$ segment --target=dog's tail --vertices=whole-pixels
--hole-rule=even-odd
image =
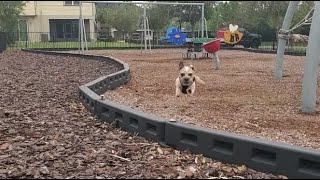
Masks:
[[[201,80],[199,76],[195,76],[195,82],[198,83],[203,84],[204,86],[205,82]]]

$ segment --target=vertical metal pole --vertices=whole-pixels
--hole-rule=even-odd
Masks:
[[[80,8],[80,37],[81,41],[80,39],[81,49],[81,53],[82,55],[84,50],[83,39],[83,24],[82,9],[82,3],[80,0],[79,4]]]
[[[81,20],[82,13],[80,3],[82,2],[79,2],[79,22],[78,29],[79,27],[78,31],[79,41],[79,46],[78,51],[80,55],[81,52],[81,23],[82,25]]]
[[[150,30],[148,18],[146,16],[146,21],[147,31],[149,43],[149,50],[151,53],[151,31]]]
[[[279,38],[278,43],[276,60],[275,73],[275,78],[279,80],[279,79],[283,79],[282,78],[283,59],[285,50],[286,39],[282,38]],[[297,8],[300,1],[290,1],[285,17],[282,26],[282,30],[289,30],[293,17],[294,13]]]
[[[202,34],[201,37],[204,38],[204,3],[202,6],[201,20],[201,30]]]
[[[86,53],[88,53],[88,47],[87,40],[86,31],[84,19],[83,18],[82,22],[84,34],[84,41],[85,45]]]
[[[79,37],[79,47],[78,50],[80,55],[81,51],[81,11],[80,9],[79,23],[78,35]]]
[[[213,57],[214,66],[215,64],[215,69],[218,70],[220,69],[220,61],[218,56],[218,52],[216,52],[214,53],[212,59]]]
[[[144,27],[143,25],[144,29],[143,27],[144,31],[144,37],[145,49],[145,53],[147,50],[147,39],[146,35],[147,37],[146,30],[146,6],[144,6],[144,13],[143,17]]]
[[[304,63],[303,89],[302,90],[302,112],[311,113],[316,111],[317,88],[317,79],[318,63],[320,55],[320,50],[319,52],[320,44],[320,39],[318,38],[320,33],[320,2],[316,0],[316,3],[311,25],[308,46],[307,45],[306,59]]]

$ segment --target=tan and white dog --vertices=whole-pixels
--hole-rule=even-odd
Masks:
[[[180,93],[193,95],[195,91],[196,87],[196,83],[205,84],[199,77],[195,75],[195,67],[194,69],[193,65],[185,66],[183,63],[183,61],[180,61],[179,66],[179,71],[180,73],[176,80],[176,97],[180,97]]]

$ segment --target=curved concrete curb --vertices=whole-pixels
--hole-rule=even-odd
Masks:
[[[169,122],[169,121],[116,103],[108,100],[101,100],[100,94],[120,86],[130,81],[130,70],[128,65],[117,59],[107,56],[85,55],[68,53],[25,50],[26,51],[59,55],[63,54],[84,57],[89,57],[93,59],[103,59],[121,64],[123,69],[116,73],[101,77],[93,81],[79,87],[79,95],[82,102],[92,113],[109,123],[116,123],[118,127],[124,130],[137,133],[147,139],[171,146],[179,150],[189,149],[195,153],[200,153],[208,157],[229,163],[238,164],[244,164],[253,169],[264,172],[285,175],[291,178],[309,178],[320,179],[320,151],[309,148],[304,148],[287,144],[274,142],[227,132],[198,127],[188,124],[180,122]]]

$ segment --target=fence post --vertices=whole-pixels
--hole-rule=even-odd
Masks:
[[[155,46],[155,34],[154,33],[156,32],[152,32],[152,50]]]
[[[272,46],[272,50],[275,50],[275,40],[273,40]]]
[[[28,34],[29,36],[28,32],[26,32],[26,37],[25,46],[26,50],[28,46]]]
[[[0,32],[0,53],[1,53],[6,50],[7,46],[7,42],[6,33],[4,32]]]

